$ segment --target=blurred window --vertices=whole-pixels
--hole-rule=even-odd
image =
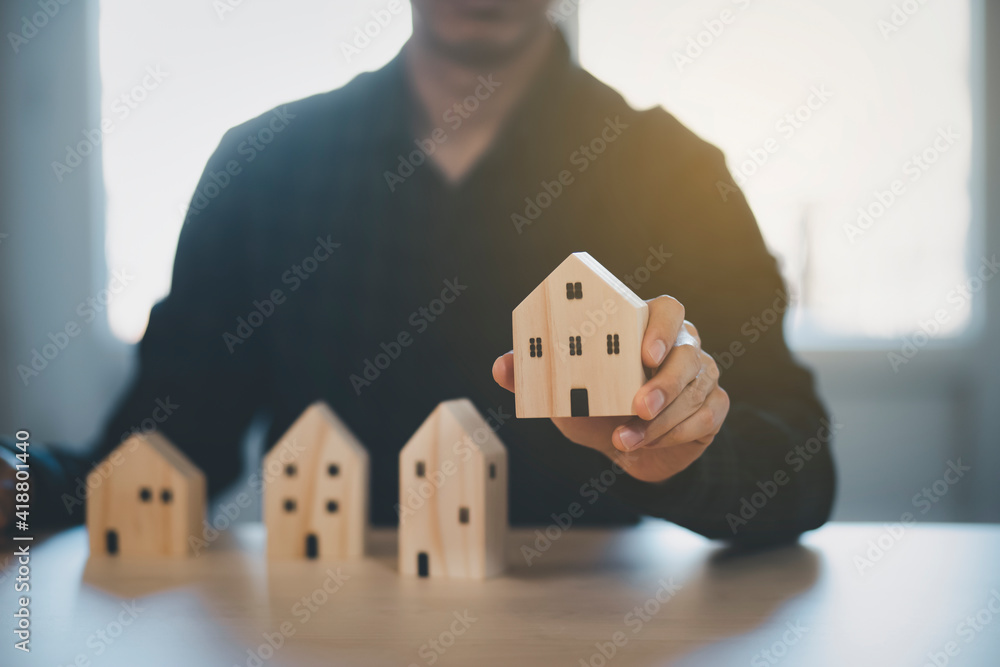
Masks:
[[[580,63],[640,108],[661,105],[694,131],[724,151],[731,171],[747,196],[771,251],[778,257],[795,305],[788,320],[792,341],[800,347],[869,345],[927,328],[939,338],[959,336],[971,323],[970,297],[980,283],[968,277],[987,268],[969,227],[972,129],[969,2],[913,3],[863,0],[735,0],[585,0],[579,5]]]
[[[151,306],[169,292],[172,261],[181,224],[202,169],[226,130],[284,103],[342,86],[360,72],[379,68],[396,54],[411,32],[410,3],[384,0],[337,1],[321,0],[172,0],[168,2],[137,2],[126,0],[100,0],[100,54],[103,167],[107,201],[106,254],[111,269],[124,269],[137,278],[108,306],[112,331],[123,340],[137,341],[144,331]]]

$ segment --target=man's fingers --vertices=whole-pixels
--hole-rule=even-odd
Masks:
[[[620,451],[634,451],[693,441],[707,435],[714,435],[718,428],[712,428],[717,418],[719,428],[728,408],[728,396],[717,385],[718,376],[706,368],[655,420],[649,422],[635,419],[617,428],[612,435],[612,444]],[[692,431],[697,436],[685,440]],[[704,419],[712,419],[712,424],[704,423]],[[703,432],[697,433],[699,427],[704,427]],[[718,409],[722,414],[715,414]]]
[[[650,380],[637,392],[633,400],[633,409],[640,418],[647,421],[654,419],[665,408],[673,403],[699,374],[703,366],[700,350],[695,339],[683,329],[677,337],[678,344],[672,348],[665,361]]]
[[[498,384],[509,391],[514,392],[514,373],[513,350],[497,358],[493,366],[493,377]]]
[[[648,368],[657,368],[665,359],[669,350],[673,347],[684,322],[685,311],[683,305],[673,297],[667,296],[661,296],[647,301],[649,317],[642,343],[642,361],[644,366]]]
[[[658,439],[645,446],[650,449],[669,447],[691,442],[702,441],[710,442],[721,428],[729,409],[729,398],[727,393],[717,386],[707,398],[700,409]]]
[[[717,386],[718,378],[717,370],[712,365],[704,368],[696,376],[670,404],[653,420],[647,425],[644,439],[644,443],[650,443],[660,438],[700,410],[708,398]]]

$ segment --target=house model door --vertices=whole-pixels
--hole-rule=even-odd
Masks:
[[[589,407],[588,390],[585,388],[574,388],[570,390],[571,412],[571,417],[584,417],[589,416]]]

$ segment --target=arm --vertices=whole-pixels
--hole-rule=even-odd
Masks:
[[[235,479],[240,469],[240,443],[251,419],[264,400],[267,381],[261,339],[237,347],[231,355],[222,334],[233,331],[238,316],[245,313],[256,296],[249,293],[248,268],[240,248],[245,239],[244,215],[241,209],[241,194],[250,175],[245,173],[236,178],[197,214],[189,212],[178,242],[170,294],[153,308],[145,335],[138,347],[139,359],[137,374],[93,446],[83,454],[31,444],[32,516],[36,525],[55,526],[82,521],[88,471],[125,438],[152,428],[161,431],[205,472],[210,493],[217,492]],[[229,132],[209,162],[196,192],[203,192],[211,173],[223,170],[226,162],[235,156],[235,131]]]
[[[644,169],[619,170],[646,191],[632,196],[649,200],[648,192],[661,193],[654,208],[664,213],[656,228],[635,230],[635,246],[642,248],[670,237],[671,266],[655,274],[643,288],[649,294],[673,294],[650,299],[650,319],[643,345],[643,362],[655,375],[634,397],[637,418],[595,418],[553,419],[556,426],[570,441],[598,450],[625,472],[608,491],[643,513],[665,518],[708,537],[746,541],[784,540],[822,524],[830,516],[835,478],[829,448],[832,428],[816,395],[810,374],[795,363],[785,343],[781,322],[788,296],[744,198],[732,182],[720,152],[695,139],[688,158],[676,162],[684,167],[664,176],[655,161]],[[507,354],[493,368],[499,384],[512,389],[512,368]],[[642,184],[636,173],[660,175],[667,186],[652,181]],[[678,155],[676,145],[653,153]],[[647,401],[657,391],[663,392],[663,402]]]
[[[687,196],[673,199],[675,225],[686,222],[672,272],[655,273],[648,286],[651,293],[672,293],[685,307],[685,316],[697,326],[703,349],[715,356],[708,364],[719,370],[718,384],[729,394],[730,410],[713,443],[685,469],[660,484],[627,483],[618,490],[622,497],[648,513],[670,519],[709,537],[751,541],[785,539],[821,525],[828,519],[833,503],[835,480],[830,444],[835,430],[817,396],[812,375],[795,362],[784,340],[783,317],[791,300],[773,259],[767,251],[748,203],[731,179],[720,151],[702,144],[698,158],[690,162],[676,190]]]

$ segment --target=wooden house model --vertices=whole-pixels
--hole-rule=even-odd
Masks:
[[[88,475],[87,484],[89,491],[86,507],[86,518],[91,556],[152,557],[180,557],[192,554],[191,537],[201,537],[206,504],[206,481],[203,473],[179,450],[157,431],[130,436],[116,448]]]
[[[504,568],[504,544],[507,527],[507,458],[506,449],[491,427],[467,398],[441,402],[412,436],[400,453],[400,496],[399,569],[401,574],[428,577],[466,578],[481,579],[499,574]]]
[[[263,516],[267,531],[267,556],[272,559],[314,558],[332,560],[360,557],[364,554],[368,520],[369,461],[367,451],[350,430],[324,402],[317,402],[308,407],[263,459],[264,482]]]
[[[647,304],[586,252],[576,252],[567,258],[513,310],[513,338],[516,417],[633,416],[632,399],[646,380],[641,358],[641,344],[648,319]]]

